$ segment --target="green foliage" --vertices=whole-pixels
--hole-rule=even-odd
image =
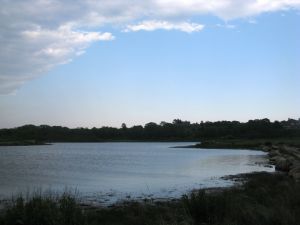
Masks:
[[[291,119],[279,122],[271,122],[267,119],[257,120],[251,120],[245,123],[234,121],[226,121],[210,122],[192,123],[176,119],[172,123],[162,122],[158,124],[152,122],[148,123],[144,126],[138,126],[128,127],[124,123],[120,129],[110,127],[94,128],[90,129],[86,128],[80,128],[70,129],[65,127],[41,125],[42,126],[26,125],[21,127],[10,129],[0,129],[0,144],[4,145],[31,144],[38,144],[42,142],[71,142],[116,141],[128,140],[135,141],[180,141],[212,139],[232,140],[233,139],[252,139],[289,138],[300,139],[300,120],[295,120]]]

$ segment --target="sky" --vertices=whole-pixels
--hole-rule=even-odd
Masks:
[[[272,120],[285,120],[289,118],[300,119],[300,0],[172,0],[131,0],[127,1],[115,0],[13,0],[0,0],[0,128],[7,128],[30,124],[38,125],[43,124],[73,127],[96,127],[109,126],[120,127],[123,122],[129,126],[151,122],[171,121],[177,118],[194,122],[207,121],[230,120],[248,121],[250,119],[268,118]]]

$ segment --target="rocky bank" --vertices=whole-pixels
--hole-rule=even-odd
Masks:
[[[286,145],[272,145],[268,146],[264,146],[264,150],[268,152],[270,160],[271,163],[275,165],[275,169],[279,171],[287,172],[289,176],[293,177],[295,180],[300,181],[300,148]]]

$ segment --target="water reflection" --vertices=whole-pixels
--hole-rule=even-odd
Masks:
[[[192,188],[230,185],[230,181],[219,179],[221,176],[256,171],[273,171],[274,169],[263,166],[266,162],[265,153],[257,151],[237,150],[227,150],[174,148],[170,146],[189,145],[194,143],[61,143],[47,146],[0,147],[0,195],[9,197],[13,193],[23,192],[39,187],[46,189],[62,190],[66,187],[77,188],[87,198],[98,198],[103,195],[110,199],[123,198],[127,196],[139,196],[150,195],[154,197],[176,197]]]

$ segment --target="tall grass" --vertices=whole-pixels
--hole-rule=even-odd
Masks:
[[[208,194],[203,191],[199,191],[198,193],[194,193],[189,196],[184,196],[182,200],[189,214],[193,220],[194,224],[222,224],[251,225],[300,225],[300,185],[284,175],[272,175],[264,173],[249,175],[249,181],[241,187],[234,188],[220,192],[210,193]]]
[[[107,208],[86,209],[82,208],[76,196],[67,192],[59,196],[38,194],[28,198],[19,196],[12,201],[0,214],[0,225],[101,225],[192,225],[203,225],[207,224],[216,225],[299,225],[300,217],[300,185],[286,176],[281,174],[275,174],[259,173],[247,175],[248,180],[244,185],[237,187],[220,191],[209,192],[202,190],[184,196],[178,201],[142,203],[136,202],[130,202]]]
[[[13,199],[4,211],[0,217],[0,224],[14,225],[18,224],[19,225],[56,225],[54,224],[69,225],[67,224],[80,225],[85,221],[83,212],[79,206],[75,195],[70,192],[66,192],[59,196],[52,194],[47,194],[40,192],[35,192],[31,197],[20,195]]]

